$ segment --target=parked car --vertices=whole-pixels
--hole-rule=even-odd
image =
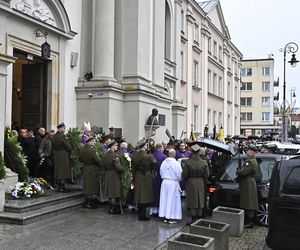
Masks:
[[[287,161],[282,161],[276,164],[273,170],[268,198],[269,210],[269,227],[266,241],[269,248],[276,249],[299,249],[300,243],[300,158],[299,156]]]
[[[242,154],[232,157],[225,167],[225,171],[219,179],[209,185],[208,189],[207,206],[209,211],[218,206],[222,206],[239,208],[240,200],[240,195],[239,184],[236,180],[236,172],[238,167],[242,165],[246,158],[246,154]],[[271,176],[273,168],[276,162],[283,160],[281,159],[286,159],[290,156],[283,155],[273,154],[256,154],[256,158],[258,163],[258,168],[256,178],[259,207],[256,214],[256,218],[258,223],[267,227],[268,223],[268,205],[267,201],[268,195]]]

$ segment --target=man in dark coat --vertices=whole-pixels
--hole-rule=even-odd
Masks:
[[[85,202],[85,208],[97,208],[97,198],[99,194],[100,187],[99,176],[99,169],[103,168],[102,162],[97,151],[94,147],[95,143],[95,139],[92,137],[88,137],[85,142],[86,142],[85,146],[80,152],[79,156],[79,160],[84,164],[83,173],[83,193],[86,197]]]
[[[257,170],[258,165],[255,154],[259,150],[254,146],[250,145],[245,148],[247,156],[247,158],[240,169],[237,170],[237,174],[239,183],[240,191],[240,208],[245,209],[245,228],[253,228],[253,223],[255,212],[258,208],[258,202],[256,182],[255,178]]]
[[[109,150],[106,152],[102,159],[104,167],[105,173],[105,186],[104,190],[105,194],[108,198],[110,204],[110,208],[109,213],[113,214],[117,214],[121,213],[121,210],[119,209],[121,205],[120,199],[121,197],[121,175],[123,171],[123,168],[120,163],[120,159],[116,152],[118,151],[118,143],[114,140],[112,140],[108,145]]]
[[[45,178],[46,180],[51,182],[51,185],[54,185],[54,168],[53,157],[52,142],[52,138],[55,132],[54,130],[50,130],[47,134],[43,139],[40,144],[38,151],[40,158],[41,159],[39,164],[41,177]]]
[[[152,205],[150,206],[152,206],[150,210],[150,215],[157,216],[158,216],[159,209],[160,193],[161,186],[162,180],[160,174],[160,168],[161,164],[167,157],[163,152],[164,148],[162,144],[160,143],[158,143],[155,147],[155,151],[153,154],[153,155],[157,162],[156,165],[156,173],[157,173],[153,180],[153,195],[154,199]]]
[[[205,193],[204,180],[208,175],[208,167],[207,162],[200,158],[200,150],[202,155],[206,151],[197,144],[196,144],[191,147],[192,151],[192,155],[189,159],[184,162],[183,173],[183,177],[186,181],[186,206],[190,213],[192,217],[191,223],[187,223],[188,226],[202,216],[202,211],[205,205]]]
[[[147,148],[147,144],[145,139],[138,142],[138,146],[139,150],[137,154],[133,157],[132,161],[132,165],[133,177],[135,185],[134,200],[138,207],[138,220],[149,220],[146,214],[147,208],[153,201],[153,177],[155,174],[156,159],[150,154],[146,154]]]
[[[71,150],[71,146],[66,137],[65,132],[65,125],[64,123],[60,123],[57,127],[58,130],[54,136],[53,134],[52,143],[53,152],[54,160],[54,170],[55,178],[57,182],[58,186],[58,191],[61,192],[65,192],[65,184],[67,180],[71,178],[70,156]]]

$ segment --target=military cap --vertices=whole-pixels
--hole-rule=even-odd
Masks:
[[[119,145],[118,144],[115,140],[111,140],[108,144],[107,146],[110,148],[115,145]]]
[[[62,123],[61,123],[57,125],[57,129],[64,127],[65,127],[65,125],[63,121]]]
[[[192,151],[195,152],[199,152],[201,148],[198,144],[195,144],[191,146]]]
[[[248,145],[245,147],[245,151],[250,150],[257,152],[259,151],[257,147],[254,145],[250,145],[252,144]]]
[[[86,139],[86,143],[90,142],[90,141],[94,140],[94,137],[91,136]]]
[[[146,144],[147,142],[144,138],[140,140],[137,142],[137,147],[140,148],[144,147]]]

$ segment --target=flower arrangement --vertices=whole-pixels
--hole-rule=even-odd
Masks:
[[[29,175],[29,170],[26,165],[27,163],[27,158],[23,152],[23,150],[19,142],[18,141],[18,133],[15,131],[8,128],[6,128],[5,133],[4,150],[4,154],[5,166],[7,167],[18,174],[18,176],[19,180],[23,181],[27,179]]]
[[[52,190],[54,189],[44,178],[40,177],[38,178],[29,178],[29,182],[32,183],[37,183],[43,188]]]
[[[122,191],[121,195],[123,202],[126,202],[128,194],[129,190],[130,191],[132,180],[131,160],[131,159],[128,153],[125,153],[120,155],[120,163],[123,167],[122,182],[121,193]]]
[[[33,182],[19,182],[13,186],[12,186],[9,188],[13,197],[17,199],[22,198],[27,198],[38,197],[45,193],[43,189],[36,180],[33,180]]]

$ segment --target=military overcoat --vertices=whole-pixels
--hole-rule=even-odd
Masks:
[[[103,165],[105,170],[105,186],[104,191],[105,195],[109,198],[120,198],[121,196],[121,174],[123,171],[123,167],[121,166],[119,156],[115,153],[113,151],[109,150],[102,158]]]
[[[99,171],[102,167],[103,169],[102,161],[97,152],[96,149],[91,146],[87,144],[86,144],[84,148],[80,151],[79,158],[80,161],[84,164],[83,171],[83,194],[88,195],[99,195],[100,189],[99,175]]]
[[[205,193],[204,180],[208,175],[208,166],[206,161],[202,160],[198,154],[193,154],[190,158],[184,162],[183,173],[183,177],[186,181],[186,204],[187,208],[198,209],[200,209],[204,207],[205,203]]]
[[[54,170],[55,178],[58,179],[66,179],[71,178],[71,171],[70,160],[71,146],[67,139],[65,134],[59,131],[57,131],[57,132],[52,138],[52,143],[54,162]]]
[[[240,194],[240,208],[252,210],[257,210],[258,208],[258,203],[257,190],[255,177],[256,175],[258,165],[255,156],[253,157],[248,157],[243,164],[243,165],[240,170],[237,170],[237,175],[239,180]]]
[[[150,154],[147,154],[144,150],[140,150],[133,158],[132,161],[132,165],[133,177],[135,185],[134,194],[134,199],[135,203],[142,204],[148,204],[153,202],[153,178],[155,174],[156,161],[154,157]]]

